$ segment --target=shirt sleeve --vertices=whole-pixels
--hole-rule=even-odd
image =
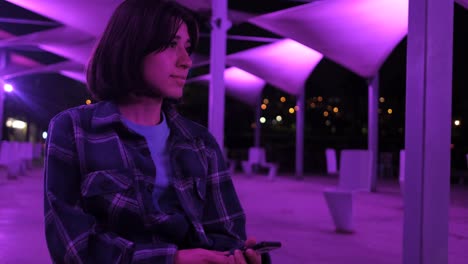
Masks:
[[[213,249],[220,251],[230,250],[243,247],[246,239],[246,217],[238,197],[223,155],[220,148],[215,139],[211,135],[211,141],[215,151],[209,172],[206,193],[206,201],[203,219],[203,226],[208,237],[212,242]],[[261,254],[262,264],[271,264],[271,256],[267,253]]]
[[[237,195],[232,181],[226,166],[224,158],[220,149],[214,138],[210,135],[210,145],[215,151],[209,163],[209,168],[206,186],[206,198],[202,223],[205,231],[212,244],[213,249],[223,251],[241,247],[246,239],[245,224],[245,215]]]
[[[70,115],[65,112],[51,120],[45,158],[44,206],[45,220],[45,230],[47,246],[53,263],[170,263],[174,263],[174,257],[177,249],[176,245],[163,243],[157,244],[136,244],[110,232],[104,232],[97,227],[95,219],[92,215],[85,213],[81,206],[80,171],[72,119]]]

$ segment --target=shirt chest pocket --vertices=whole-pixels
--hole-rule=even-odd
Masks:
[[[136,199],[133,175],[131,170],[100,170],[98,171],[94,171],[85,175],[81,184],[81,193],[84,201],[85,209],[97,217],[100,218],[108,219],[121,216],[126,213],[139,213],[140,207]]]
[[[186,213],[193,216],[199,222],[202,218],[203,211],[205,206],[206,186],[206,180],[197,178],[199,179],[179,179],[174,181],[174,186],[179,195],[180,202]]]
[[[198,200],[204,202],[206,197],[206,186],[208,174],[208,161],[207,154],[208,150],[204,146],[200,147],[194,147],[182,149],[174,152],[171,160],[175,175],[175,187],[181,191],[184,191],[189,193]]]

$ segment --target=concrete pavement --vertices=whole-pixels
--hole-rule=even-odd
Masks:
[[[352,234],[338,234],[334,232],[334,227],[322,193],[325,188],[335,186],[337,181],[323,176],[307,177],[303,182],[286,177],[279,177],[272,183],[262,176],[250,177],[236,173],[233,177],[240,199],[247,214],[247,227],[249,235],[254,236],[259,240],[277,240],[283,242],[283,248],[272,252],[274,263],[313,264],[371,263],[392,264],[401,263],[402,243],[403,207],[398,185],[391,182],[381,183],[378,193],[358,193],[355,197],[354,207],[356,232]],[[50,263],[44,240],[43,230],[42,169],[36,169],[27,176],[0,185],[0,264],[41,264]],[[464,264],[468,258],[468,189],[455,185],[452,190],[452,205],[450,213],[449,264]]]

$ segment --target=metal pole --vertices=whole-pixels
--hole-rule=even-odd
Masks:
[[[213,135],[222,149],[224,148],[224,124],[225,102],[225,93],[224,74],[226,50],[226,37],[227,31],[230,27],[230,23],[227,18],[227,0],[212,0],[212,19],[211,23],[212,27],[211,35],[210,60],[211,62],[210,69],[212,80],[210,83],[209,96],[209,113],[208,124],[209,130]]]
[[[368,89],[368,150],[370,153],[370,184],[369,188],[371,192],[376,192],[378,164],[378,155],[379,151],[378,146],[379,131],[378,124],[378,109],[379,87],[379,76],[378,73],[375,77],[369,80]]]
[[[298,108],[296,112],[296,176],[298,179],[302,179],[304,175],[303,174],[304,150],[304,130],[305,108],[305,87],[303,87],[300,92],[297,96],[297,104]]]
[[[407,54],[407,60],[405,146],[406,150],[404,194],[404,213],[403,264],[448,264],[448,228],[450,201],[450,162],[452,86],[453,26],[453,13],[454,5],[453,0],[410,0],[409,5],[409,20]]]
[[[261,101],[261,95],[260,95],[257,100],[257,102],[255,106],[256,115],[255,116],[256,120],[255,121],[256,126],[255,131],[255,141],[254,143],[255,147],[260,147],[261,139],[261,124],[260,120],[262,111],[261,106],[262,102]]]
[[[3,132],[4,122],[4,98],[5,100],[4,83],[2,78],[2,71],[3,71],[7,68],[9,60],[9,54],[7,50],[4,50],[0,49],[0,141],[3,140]]]

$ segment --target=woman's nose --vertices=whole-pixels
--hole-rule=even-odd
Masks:
[[[185,68],[183,69],[191,68],[192,64],[192,60],[190,56],[186,50],[185,49],[179,53],[179,63],[178,61],[179,66]]]

